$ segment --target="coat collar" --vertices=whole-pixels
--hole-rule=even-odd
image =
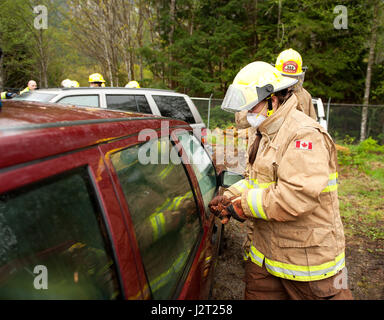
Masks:
[[[292,109],[296,108],[298,101],[295,95],[293,93],[292,96],[282,105],[281,105],[273,115],[269,117],[260,125],[259,130],[261,134],[265,134],[271,137],[275,136],[281,127],[285,119],[288,114]]]

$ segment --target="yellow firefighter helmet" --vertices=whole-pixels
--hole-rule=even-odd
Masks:
[[[124,87],[129,88],[140,88],[140,86],[138,82],[136,81],[131,81]]]
[[[274,93],[283,90],[292,86],[299,81],[296,79],[283,76],[277,69],[268,63],[260,61],[256,61],[249,64],[240,70],[234,80],[232,85],[229,86],[222,104],[222,109],[231,112],[236,112],[244,110],[250,110],[260,102],[272,95]]]
[[[291,48],[281,52],[277,58],[275,65],[276,69],[280,71],[283,75],[292,76],[299,76],[303,74],[303,67],[302,65],[303,63],[301,55],[295,50]]]
[[[89,81],[90,83],[95,82],[99,82],[104,83],[106,82],[101,74],[97,73],[96,73],[89,75]]]

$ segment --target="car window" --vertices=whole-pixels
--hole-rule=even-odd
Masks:
[[[137,95],[135,96],[138,107],[139,112],[145,113],[152,114],[152,111],[145,96],[143,95]]]
[[[58,94],[39,93],[41,92],[32,91],[28,91],[30,92],[26,92],[21,95],[14,97],[13,100],[33,101],[42,102],[48,102]]]
[[[192,133],[185,132],[181,134],[177,134],[178,139],[182,145],[187,155],[190,164],[191,164],[197,178],[204,202],[207,215],[211,213],[208,208],[209,203],[215,195],[217,187],[217,181],[216,172],[212,162],[210,158],[204,148],[198,140]]]
[[[149,105],[144,95],[106,95],[107,103],[107,107],[110,108],[120,110],[135,112],[149,113],[150,114],[152,113]]]
[[[192,113],[187,103],[184,98],[185,97],[177,96],[152,95],[160,111],[161,115],[165,117],[169,117],[178,119],[183,120],[191,124],[195,124],[196,122]]]
[[[67,104],[81,106],[95,107],[99,107],[99,96],[97,95],[77,95],[75,96],[68,96],[63,98],[58,101],[59,104]]]
[[[111,158],[126,198],[133,223],[138,244],[151,291],[153,299],[169,299],[173,297],[183,275],[190,255],[198,241],[202,228],[194,195],[183,164],[166,163],[162,164],[158,156],[162,153],[162,155],[171,155],[178,157],[176,150],[172,148],[169,139],[151,141],[143,145],[132,147],[112,155]],[[148,152],[153,154],[157,160],[147,164],[143,159]]]
[[[11,192],[0,195],[0,299],[111,299],[118,298],[120,294],[114,263],[107,235],[86,168],[82,168],[75,171],[51,178]]]

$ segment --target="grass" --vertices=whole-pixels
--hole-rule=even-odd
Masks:
[[[340,207],[340,212],[343,219],[346,236],[363,236],[373,241],[380,240],[384,240],[384,147],[377,144],[375,140],[368,139],[358,145],[349,145],[343,144],[344,149],[338,153],[340,169],[339,193]]]

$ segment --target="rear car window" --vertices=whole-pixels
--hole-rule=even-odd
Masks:
[[[177,96],[153,95],[153,97],[159,109],[162,116],[167,117],[183,120],[190,124],[195,124],[196,122],[192,113],[187,103],[184,98],[185,97]]]
[[[171,146],[169,139],[150,141],[144,145],[132,147],[112,155],[111,159],[116,171],[128,204],[135,231],[136,237],[153,299],[172,299],[182,281],[182,277],[187,270],[189,257],[198,242],[202,229],[199,213],[194,195],[185,169],[183,164],[161,163],[160,155],[169,157],[172,149],[174,158],[179,156]],[[146,151],[152,154],[156,160],[146,164],[143,160],[146,156]]]
[[[125,111],[138,112],[144,113],[151,114],[152,112],[145,96],[143,95],[107,95],[106,97],[107,103],[107,107],[113,109],[121,110]]]
[[[121,296],[106,230],[86,168],[82,168],[75,171],[51,178],[11,192],[0,195],[0,299],[113,299]]]
[[[30,92],[23,93],[22,95],[16,96],[13,100],[34,101],[41,102],[49,102],[58,94],[54,94],[42,93],[34,91],[30,91]]]
[[[81,106],[95,107],[99,107],[99,96],[97,95],[77,95],[75,96],[68,96],[63,98],[58,101],[59,104],[65,104]]]

